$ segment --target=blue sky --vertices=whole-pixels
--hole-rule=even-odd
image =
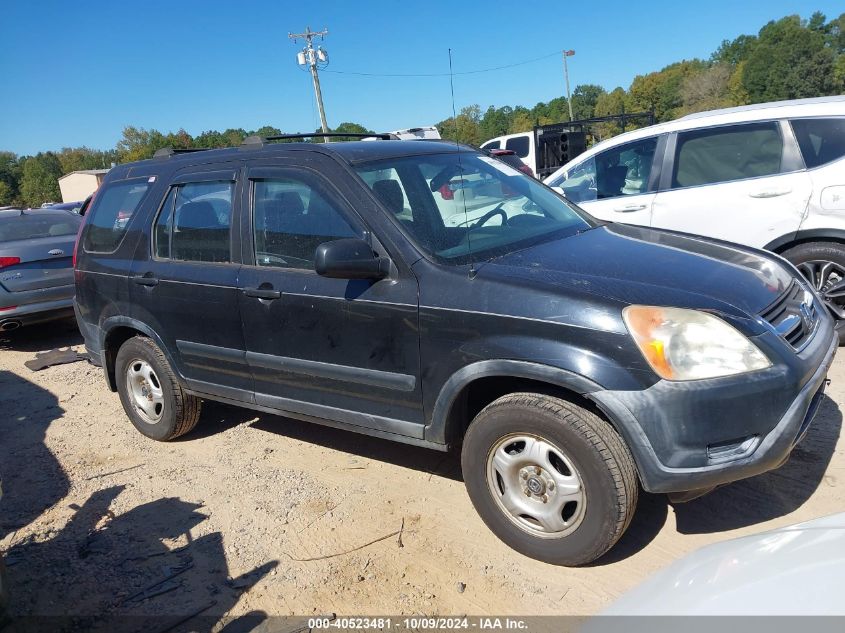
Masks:
[[[756,32],[768,20],[796,13],[806,18],[817,9],[832,17],[843,11],[841,1],[766,0],[690,2],[626,2],[439,1],[339,1],[303,2],[244,0],[147,0],[143,2],[4,0],[0,16],[0,149],[25,154],[68,146],[113,147],[126,124],[168,131],[184,128],[193,135],[207,129],[254,128],[267,124],[289,131],[311,131],[319,125],[309,76],[294,63],[298,46],[287,39],[288,31],[330,28],[324,45],[331,58],[329,70],[383,73],[448,73],[448,47],[452,49],[455,72],[500,66],[538,57],[569,47],[577,52],[570,62],[570,84],[597,83],[607,88],[628,87],[633,77],[681,59],[708,56],[723,39]],[[432,124],[452,114],[448,77],[376,78],[324,73],[321,78],[329,126],[351,120],[379,130]],[[564,94],[562,63],[557,56],[506,70],[455,77],[456,108],[468,105],[532,105]]]

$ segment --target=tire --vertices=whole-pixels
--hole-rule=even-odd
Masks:
[[[840,346],[845,344],[845,302],[845,296],[834,297],[826,295],[826,291],[839,281],[845,279],[845,245],[832,242],[811,242],[798,245],[785,251],[781,254],[797,267],[802,274],[815,286],[835,320],[835,326],[839,339]],[[822,269],[823,263],[828,263],[829,267]]]
[[[145,436],[158,441],[168,441],[188,433],[195,427],[199,419],[202,401],[195,396],[187,393],[183,390],[163,353],[150,338],[137,336],[126,341],[118,351],[115,364],[115,372],[117,387],[124,410],[135,427]]]
[[[565,400],[540,394],[514,393],[500,398],[483,409],[472,422],[464,438],[461,459],[464,479],[469,496],[483,521],[503,542],[524,555],[555,565],[576,566],[592,562],[610,549],[627,529],[637,505],[638,482],[633,458],[623,440],[609,424],[591,412]],[[528,456],[529,452],[542,456],[537,460]],[[531,464],[543,464],[533,472]],[[574,492],[576,482],[582,493]],[[519,509],[510,512],[506,505]],[[508,466],[500,468],[500,460]]]

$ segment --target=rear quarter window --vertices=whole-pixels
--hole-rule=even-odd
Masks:
[[[802,119],[791,121],[802,154],[807,168],[814,168],[834,161],[845,156],[845,117],[837,118]]]
[[[83,247],[86,252],[111,253],[117,248],[126,232],[130,220],[142,201],[150,186],[149,181],[145,180],[119,181],[107,185],[100,195],[96,196],[93,206],[88,212]]]
[[[507,140],[504,149],[514,151],[519,158],[524,158],[528,156],[530,148],[529,136],[521,136],[519,137],[515,137]]]

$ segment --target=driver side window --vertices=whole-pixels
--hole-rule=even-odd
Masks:
[[[270,179],[253,180],[253,219],[256,265],[265,266],[313,270],[315,250],[321,243],[342,238],[362,237],[361,232],[354,228],[326,195],[304,180],[293,178],[274,178]]]

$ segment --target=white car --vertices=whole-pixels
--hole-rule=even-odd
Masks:
[[[841,341],[845,342],[845,95],[761,104],[692,114],[674,121],[632,131],[599,143],[544,180],[600,220],[629,223],[692,233],[773,251],[788,259],[814,284],[836,319]]]

